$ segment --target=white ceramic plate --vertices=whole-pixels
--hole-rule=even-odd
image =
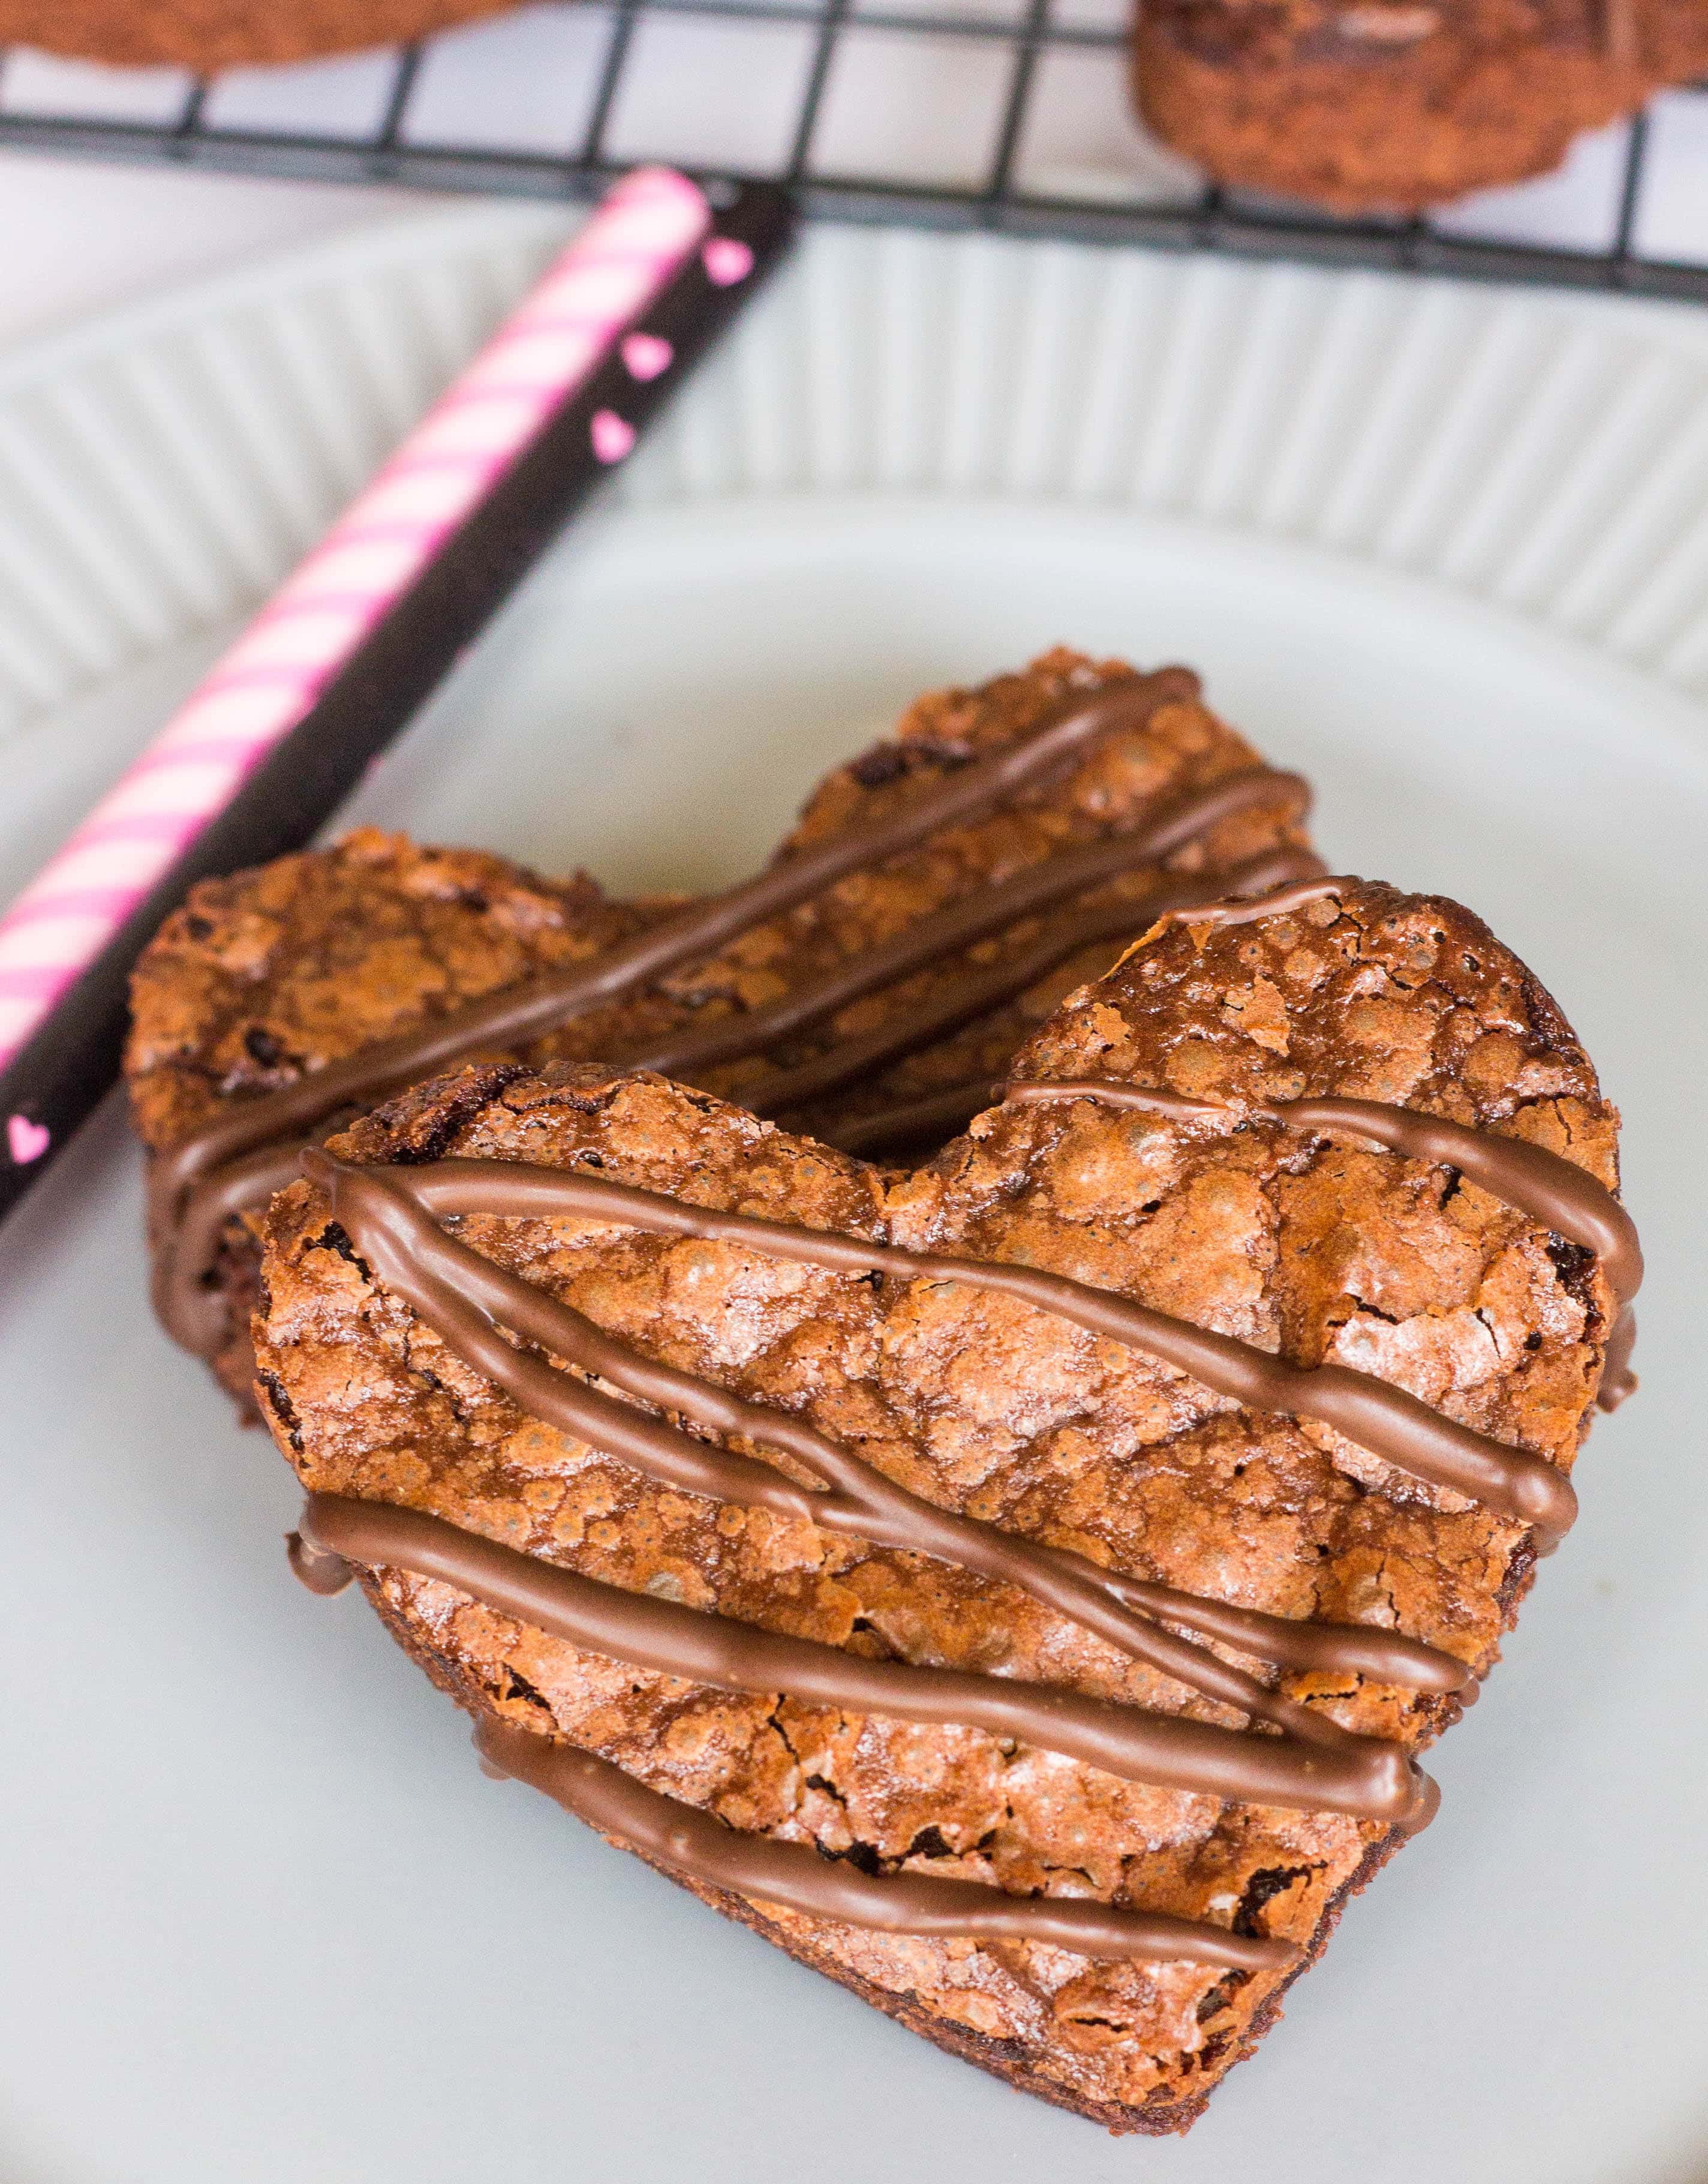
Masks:
[[[1704,1560],[1708,1524],[1694,1312],[1708,1186],[1700,1143],[1708,746],[1693,679],[1708,668],[1692,482],[1708,463],[1694,321],[1374,281],[908,237],[822,236],[637,463],[622,495],[548,563],[361,795],[352,815],[594,869],[615,885],[713,883],[759,855],[811,778],[926,683],[981,676],[1053,640],[1199,664],[1216,701],[1277,757],[1319,777],[1322,838],[1336,864],[1462,895],[1535,966],[1581,1028],[1627,1115],[1627,1187],[1650,1251],[1638,1401],[1598,1428],[1581,1474],[1584,1518],[1543,1578],[1484,1702],[1438,1752],[1442,1816],[1360,1903],[1273,2034],[1185,2142],[1116,2143],[937,2054],[607,1848],[537,1797],[480,1777],[462,1724],[354,1600],[316,1602],[287,1578],[280,1543],[297,1499],[283,1464],[153,1329],[143,1301],[136,1159],[115,1113],[101,1117],[0,1239],[5,1725],[0,2169],[8,2184],[520,2184],[683,2176],[707,2184],[1262,2176],[1270,2184],[1677,2184],[1708,2174]],[[553,237],[541,215],[479,213],[327,250],[20,361],[0,378],[0,573],[12,570],[6,879],[70,817]],[[3,489],[20,445],[36,466],[30,494]]]

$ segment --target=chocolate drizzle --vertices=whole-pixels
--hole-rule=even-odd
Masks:
[[[402,1507],[311,1495],[292,1557],[305,1584],[335,1590],[351,1561],[442,1579],[496,1609],[608,1657],[725,1689],[772,1692],[905,1720],[960,1723],[1050,1749],[1121,1776],[1193,1793],[1334,1811],[1413,1828],[1432,1812],[1431,1786],[1398,1746],[1350,1732],[1175,1633],[1191,1630],[1261,1660],[1367,1675],[1444,1694],[1471,1680],[1462,1663],[1395,1634],[1353,1626],[1298,1625],[1104,1570],[1085,1558],[937,1507],[911,1493],[814,1427],[634,1351],[561,1301],[483,1258],[438,1225],[444,1217],[586,1218],[672,1236],[733,1242],[826,1270],[957,1282],[1009,1295],[1171,1363],[1253,1407],[1323,1418],[1403,1468],[1465,1490],[1533,1527],[1544,1546],[1571,1521],[1570,1483],[1540,1458],[1455,1425],[1390,1384],[1338,1367],[1301,1368],[1060,1276],[702,1207],[582,1172],[455,1158],[415,1168],[357,1167],[316,1148],[303,1162],[376,1278],[532,1414],[674,1487],[766,1507],[871,1543],[950,1561],[1032,1596],[1192,1689],[1245,1711],[1254,1727],[1239,1731],[1018,1680],[862,1657],[622,1591]],[[732,1835],[711,1817],[644,1788],[594,1756],[511,1729],[485,1729],[487,1756],[687,1878],[825,1916],[899,1930],[1060,1937],[1056,1899],[996,1897],[976,1884],[842,1874],[800,1847]],[[1622,1307],[1641,1282],[1641,1252],[1630,1217],[1596,1178],[1543,1147],[1384,1103],[1327,1096],[1231,1108],[1156,1088],[1093,1078],[996,1087],[1014,1105],[1084,1097],[1186,1122],[1347,1131],[1415,1159],[1444,1164],[1600,1258]],[[1089,1954],[1177,1956],[1221,1963],[1222,1929],[1076,1905],[1069,1946]],[[765,1462],[705,1442],[588,1384],[593,1378],[649,1405],[797,1458],[821,1485],[806,1487]],[[538,1351],[566,1359],[589,1379],[551,1364]],[[966,1892],[927,1899],[912,1884]]]
[[[709,954],[754,924],[786,911],[854,870],[902,854],[943,829],[987,812],[1005,799],[1049,779],[1096,738],[1113,730],[1142,726],[1161,705],[1196,696],[1198,679],[1184,668],[1170,668],[1107,686],[1027,739],[960,770],[881,825],[836,836],[609,951],[593,962],[501,992],[446,1017],[331,1062],[293,1084],[255,1100],[231,1104],[160,1157],[161,1189],[170,1201],[212,1168],[258,1146],[303,1134],[343,1106],[369,1104],[484,1049],[513,1047],[543,1035],[593,1007],[633,991],[695,956]]]
[[[1363,884],[1355,878],[1342,876],[1304,876],[1297,884],[1247,897],[1237,890],[1227,890],[1221,897],[1198,905],[1175,906],[1161,914],[1171,922],[1205,926],[1221,926],[1255,922],[1271,916],[1286,915],[1316,900],[1335,895],[1348,888]]]
[[[782,1259],[860,1273],[892,1271],[910,1278],[953,1281],[1014,1297],[1172,1366],[1219,1393],[1257,1410],[1295,1415],[1327,1424],[1413,1475],[1467,1495],[1534,1529],[1544,1551],[1568,1529],[1577,1507],[1570,1482],[1544,1459],[1456,1424],[1394,1384],[1343,1366],[1297,1367],[1251,1345],[1183,1322],[1107,1291],[1043,1270],[907,1249],[744,1216],[694,1208],[624,1184],[507,1162],[442,1162],[426,1170],[356,1171],[316,1150],[304,1156],[305,1167],[334,1190],[337,1203],[382,1190],[399,1212],[381,1224],[377,1205],[360,1197],[365,1220],[375,1231],[406,1219],[411,1195],[437,1212],[581,1213],[668,1234],[747,1242]],[[473,1333],[469,1298],[448,1291],[450,1271],[493,1312],[516,1306],[530,1317],[516,1331],[532,1334],[542,1323],[526,1284],[520,1298],[492,1286],[511,1280],[421,1221],[417,1212],[408,1251],[388,1250],[387,1279],[415,1305],[430,1281],[442,1292],[424,1318],[448,1311],[463,1324],[454,1345]],[[534,1408],[539,1391],[518,1400]]]
[[[476,1730],[476,1747],[492,1771],[528,1782],[595,1829],[619,1838],[664,1869],[709,1887],[848,1925],[912,1935],[1021,1941],[1053,1946],[1092,1958],[1163,1962],[1187,1960],[1255,1972],[1288,1970],[1299,1960],[1299,1950],[1281,1938],[1243,1936],[1214,1925],[1070,1897],[1015,1897],[982,1883],[905,1872],[876,1875],[805,1847],[734,1831],[708,1813],[651,1790],[592,1752],[487,1720]]]
[[[1636,1325],[1629,1304],[1642,1283],[1644,1267],[1639,1239],[1629,1213],[1600,1180],[1574,1162],[1521,1139],[1390,1104],[1344,1097],[1305,1098],[1271,1103],[1249,1101],[1238,1109],[1115,1080],[1095,1078],[1030,1083],[1017,1081],[993,1091],[1012,1105],[1081,1097],[1186,1121],[1242,1122],[1249,1117],[1318,1133],[1341,1131],[1366,1138],[1414,1160],[1455,1167],[1469,1181],[1547,1227],[1555,1234],[1596,1254],[1614,1296],[1618,1313],[1605,1346],[1599,1406],[1611,1411],[1633,1391],[1637,1382],[1628,1366]]]
[[[630,1350],[570,1306],[480,1256],[439,1227],[446,1217],[589,1217],[665,1234],[740,1240],[776,1256],[847,1273],[888,1272],[1004,1287],[1032,1271],[910,1251],[856,1237],[705,1209],[583,1173],[504,1162],[446,1160],[420,1167],[358,1167],[316,1148],[303,1164],[330,1195],[333,1214],[376,1278],[531,1413],[676,1489],[765,1507],[871,1543],[933,1557],[1015,1585],[1138,1659],[1248,1715],[1255,1727],[1239,1731],[1015,1680],[882,1662],[629,1593],[399,1506],[311,1496],[292,1560],[307,1584],[331,1591],[349,1560],[440,1578],[498,1610],[611,1658],[725,1688],[790,1693],[853,1711],[976,1726],[1054,1750],[1121,1776],[1205,1795],[1338,1812],[1410,1830],[1433,1811],[1433,1788],[1399,1746],[1350,1731],[1164,1626],[1171,1622],[1263,1660],[1370,1675],[1433,1694],[1460,1691],[1472,1679],[1465,1663],[1398,1634],[1351,1625],[1302,1626],[1108,1572],[1083,1557],[926,1502],[811,1425]],[[704,1441],[588,1384],[592,1378],[723,1435],[737,1435],[798,1460],[823,1485],[805,1486],[765,1462]],[[1134,1310],[1109,1294],[1040,1275],[1027,1301],[1082,1320],[1093,1307]],[[615,1817],[612,1829],[654,1845],[666,1813],[638,1791],[632,1831]],[[538,1762],[565,1784],[614,1783],[571,1754]],[[881,1923],[916,1930],[904,1904],[886,1897]],[[1038,1939],[1026,1898],[1001,1910]],[[822,1896],[785,1896],[832,1917]],[[1171,1934],[1169,1953],[1198,1953]]]
[[[632,992],[860,868],[880,864],[1054,776],[1099,736],[1141,726],[1166,703],[1196,694],[1196,679],[1180,668],[1110,684],[1017,744],[962,768],[883,823],[833,838],[582,966],[504,991],[334,1062],[263,1097],[231,1102],[156,1160],[150,1186],[155,1304],[164,1323],[185,1348],[210,1355],[225,1338],[224,1304],[207,1278],[225,1223],[236,1212],[266,1203],[318,1125],[477,1053],[514,1050],[593,1008]],[[820,1023],[852,1002],[1041,912],[1171,854],[1228,816],[1270,802],[1308,805],[1309,788],[1298,776],[1251,767],[1185,794],[1135,828],[1062,852],[937,911],[823,979],[775,1005],[687,1033],[629,1061],[686,1080],[718,1064],[756,1055]],[[929,1002],[791,1069],[778,1069],[745,1094],[758,1112],[785,1113],[998,1007],[1093,942],[1124,937],[1171,909],[1244,889],[1264,890],[1321,867],[1308,850],[1280,849],[1207,879],[1182,879],[1142,897],[1093,905],[1058,920],[1037,940],[974,968]]]
[[[1330,1727],[1331,1740],[1235,1730],[1012,1678],[872,1658],[620,1588],[515,1551],[413,1508],[315,1494],[305,1503],[299,1536],[313,1553],[444,1580],[496,1611],[610,1659],[719,1689],[765,1694],[785,1691],[802,1702],[910,1722],[972,1727],[1070,1757],[1128,1780],[1251,1802],[1334,1811],[1396,1822],[1412,1817],[1419,1802],[1415,1777],[1397,1747]]]

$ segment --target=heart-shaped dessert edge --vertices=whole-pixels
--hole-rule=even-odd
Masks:
[[[913,1875],[1001,1900],[1123,1908],[1315,1954],[1341,1903],[1399,1841],[1409,1801],[1392,1764],[1455,1718],[1454,1673],[1484,1674],[1533,1563],[1533,1524],[1568,1519],[1565,1485],[1630,1267],[1607,1251],[1616,1120],[1561,1014],[1524,967],[1456,905],[1343,882],[1248,922],[1166,922],[1067,1004],[1016,1063],[1026,1085],[923,1171],[890,1177],[659,1080],[574,1069],[542,1078],[502,1069],[421,1088],[333,1141],[337,1213],[306,1183],[275,1201],[258,1345],[275,1431],[316,1496],[309,1557],[350,1547],[387,1621],[442,1684],[490,1718],[506,1765],[554,1733],[751,1837],[815,1849],[879,1888]],[[1271,2016],[1294,1952],[1157,1963],[1045,1937],[899,1935],[730,1896],[665,1858],[692,1886],[935,2038],[1116,2128],[1177,2129]],[[328,1534],[353,1502],[386,1504],[652,1617],[620,1669],[566,1609],[554,1636],[508,1596]],[[558,1324],[528,1324],[529,1298],[571,1303],[664,1377],[589,1352],[583,1366],[698,1427],[684,1432],[550,1364],[577,1355]],[[1271,1690],[1232,1663],[1289,1654],[1227,1624],[1228,1608],[1293,1630],[1355,1625],[1365,1652],[1294,1657]],[[885,1484],[871,1499],[809,1521],[815,1435]],[[795,1653],[708,1674],[666,1650],[744,1625]],[[696,1236],[697,1206],[816,1234],[803,1259],[755,1235]],[[609,1461],[625,1433],[667,1436],[682,1462],[725,1467],[722,1481]],[[883,1526],[899,1494],[963,1529],[920,1551]],[[1377,1107],[1435,1118],[1435,1147],[1383,1145]],[[989,1529],[1035,1552],[1018,1584],[966,1540]],[[1179,1675],[1185,1595],[1225,1613]],[[1151,1645],[1121,1646],[1121,1607],[1154,1616]],[[854,1240],[856,1262],[820,1265],[826,1231]],[[810,1682],[819,1655],[839,1660],[848,1691]],[[1149,1320],[1200,1346],[1171,1361]],[[894,1256],[981,1263],[994,1279]]]

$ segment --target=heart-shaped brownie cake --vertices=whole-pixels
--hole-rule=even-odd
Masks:
[[[1450,1724],[1490,1666],[1536,1560],[1572,1521],[1571,1469],[1599,1390],[1625,1380],[1618,1328],[1641,1264],[1616,1187],[1616,1117],[1561,1013],[1524,967],[1457,905],[1352,880],[1317,880],[1263,899],[1160,918],[1107,975],[1077,990],[1016,1058],[1004,1095],[921,1168],[885,1171],[659,1076],[582,1063],[476,1065],[410,1090],[303,1156],[307,1175],[272,1201],[254,1338],[269,1423],[310,1494],[292,1558],[317,1590],[357,1577],[396,1636],[473,1713],[489,1765],[537,1786],[732,1915],[941,2044],[1117,2130],[1178,2130],[1264,2030],[1344,1905],[1432,1808],[1415,1755]]]
[[[337,846],[201,885],[151,944],[136,973],[127,1076],[138,1128],[151,1151],[156,1299],[167,1327],[248,1403],[258,1212],[296,1171],[300,1145],[389,1094],[465,1057],[633,1060],[861,1145],[938,1144],[973,1112],[1021,1040],[1155,907],[1322,869],[1306,847],[1304,783],[1272,770],[1202,705],[1185,670],[1149,675],[1060,651],[976,690],[935,693],[911,708],[896,735],[828,777],[761,878],[704,902],[614,903],[584,874],[557,884],[482,852],[426,849],[369,830]]]

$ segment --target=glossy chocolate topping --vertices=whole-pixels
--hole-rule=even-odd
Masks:
[[[1110,683],[1022,742],[963,767],[878,826],[839,834],[606,953],[593,962],[503,991],[446,1017],[330,1063],[292,1085],[256,1099],[233,1102],[159,1157],[158,1172],[163,1200],[170,1207],[199,1176],[260,1145],[301,1136],[340,1108],[402,1089],[485,1048],[514,1049],[721,945],[753,925],[787,911],[854,870],[901,855],[945,827],[989,812],[1006,799],[1050,779],[1098,736],[1141,725],[1166,703],[1195,697],[1199,685],[1190,670],[1171,667]]]
[[[1082,1761],[1126,1780],[1249,1802],[1334,1811],[1395,1821],[1410,1817],[1418,1798],[1405,1757],[1376,1740],[1340,1733],[1332,1744],[1224,1728],[1015,1679],[873,1658],[623,1589],[515,1551],[409,1507],[312,1494],[304,1507],[298,1536],[315,1553],[443,1580],[503,1614],[610,1659],[728,1691],[788,1694],[802,1702],[913,1722],[975,1727]]]
[[[225,1305],[206,1279],[225,1224],[236,1212],[262,1205],[292,1172],[308,1128],[479,1050],[511,1048],[660,974],[863,866],[880,864],[949,824],[980,814],[1060,769],[1095,736],[1140,724],[1161,705],[1196,688],[1184,670],[1116,683],[1011,749],[965,767],[882,825],[836,838],[583,967],[503,993],[334,1063],[274,1095],[230,1104],[156,1162],[150,1182],[154,1302],[164,1324],[184,1348],[210,1355],[225,1337]],[[770,1007],[721,1020],[625,1061],[686,1080],[721,1062],[759,1054],[871,994],[1000,931],[1170,854],[1231,814],[1271,801],[1309,805],[1309,787],[1299,777],[1257,766],[1186,794],[1135,828],[1059,854],[932,914],[835,972]],[[1309,851],[1279,850],[1207,880],[1182,880],[1138,899],[1097,905],[1054,921],[1049,931],[868,1034],[843,1040],[795,1069],[778,1069],[746,1095],[759,1113],[786,1113],[1000,1006],[1087,944],[1124,938],[1173,907],[1282,884],[1321,867]]]
[[[1610,1411],[1633,1392],[1637,1382],[1628,1366],[1636,1325],[1628,1305],[1643,1281],[1643,1256],[1635,1225],[1623,1206],[1600,1180],[1572,1162],[1525,1140],[1394,1105],[1353,1098],[1322,1097],[1246,1105],[1241,1111],[1117,1080],[1087,1079],[1007,1084],[996,1091],[1014,1105],[1080,1096],[1184,1121],[1260,1119],[1308,1131],[1360,1135],[1416,1160],[1454,1167],[1470,1182],[1597,1256],[1620,1310],[1605,1349],[1599,1404]]]
[[[900,1014],[869,1034],[838,1041],[822,1055],[791,1069],[776,1071],[744,1092],[744,1104],[763,1117],[787,1113],[956,1030],[1022,993],[1082,949],[1098,942],[1121,942],[1165,908],[1190,903],[1235,885],[1260,890],[1321,861],[1306,850],[1275,850],[1206,880],[1184,879],[1143,895],[1104,902],[1054,919],[1047,931],[1028,946],[1010,948],[993,964],[968,972],[930,1000]],[[686,1072],[674,1063],[659,1072],[682,1078]],[[659,1066],[649,1061],[628,1066]]]
[[[1181,905],[1163,914],[1172,921],[1196,925],[1228,925],[1255,922],[1273,916],[1282,916],[1362,882],[1343,875],[1305,878],[1297,884],[1264,894],[1260,900],[1245,899],[1230,889],[1225,897],[1201,905]]]
[[[687,1082],[698,1069],[763,1050],[809,1028],[859,999],[1032,916],[1171,854],[1227,816],[1258,805],[1289,800],[1303,811],[1310,800],[1308,784],[1298,776],[1256,766],[1183,797],[1140,827],[1069,850],[1025,868],[1009,880],[949,903],[815,983],[766,1008],[685,1034],[633,1064]],[[1237,872],[1213,876],[1207,885],[1220,894],[1238,892],[1239,883],[1271,887],[1266,857]],[[1130,930],[1136,916],[1158,916],[1174,905],[1159,896],[1110,906],[1126,912],[1116,930]],[[1043,969],[1104,933],[1100,928],[1067,943]],[[1205,900],[1206,883],[1184,883],[1190,900]],[[1307,852],[1274,852],[1291,864]],[[948,1026],[929,1025],[921,1044]],[[1008,990],[1023,990],[1030,977]],[[974,1012],[994,1003],[982,999]]]
[[[403,1507],[312,1494],[291,1552],[298,1574],[317,1592],[337,1590],[352,1562],[441,1579],[498,1611],[612,1658],[722,1688],[790,1694],[859,1712],[986,1728],[1133,1779],[1202,1794],[1354,1814],[1415,1829],[1433,1813],[1433,1787],[1397,1746],[1349,1732],[1162,1626],[1165,1620],[1278,1663],[1368,1674],[1426,1691],[1454,1692],[1470,1680],[1463,1663],[1397,1634],[1355,1626],[1296,1624],[1104,1571],[1085,1558],[938,1507],[909,1492],[816,1429],[634,1351],[554,1298],[484,1259],[439,1227],[441,1217],[583,1216],[671,1234],[738,1237],[777,1256],[860,1273],[978,1269],[845,1236],[705,1210],[577,1173],[490,1161],[442,1161],[420,1167],[358,1167],[314,1148],[303,1165],[330,1192],[334,1215],[375,1277],[534,1415],[675,1486],[804,1517],[827,1529],[941,1558],[1021,1587],[1093,1632],[1281,1734],[1230,1730],[1019,1680],[870,1658],[615,1588]],[[907,1886],[920,1876],[860,1876],[857,1908],[832,1864],[809,1852],[738,1836],[572,1748],[505,1730],[516,1768],[586,1817],[692,1876],[829,1916],[912,1931],[1002,1931],[1044,1939],[1060,1906],[1053,1899],[944,1900],[961,1916],[1012,1923],[949,1927]],[[1226,1931],[1181,1921],[1133,1927],[1104,1907],[1077,1907],[1070,1946],[1093,1954],[1159,1954],[1221,1962]],[[795,1457],[826,1485],[808,1488],[759,1461],[701,1441],[513,1345],[502,1328],[643,1401]],[[769,1853],[787,1848],[804,1894],[770,1878]]]
[[[1629,1365],[1637,1333],[1636,1317],[1628,1306],[1621,1312],[1608,1338],[1597,1402],[1604,1412],[1611,1412],[1636,1391],[1639,1381]]]
[[[438,1212],[581,1213],[663,1233],[749,1242],[776,1257],[828,1268],[959,1282],[1015,1297],[1177,1368],[1214,1390],[1251,1407],[1322,1422],[1413,1475],[1463,1493],[1535,1528],[1542,1549],[1558,1542],[1577,1513],[1571,1482],[1544,1459],[1451,1421],[1400,1388],[1344,1366],[1297,1367],[1251,1345],[1196,1327],[1113,1294],[1043,1270],[907,1249],[748,1217],[695,1208],[623,1184],[506,1162],[443,1162],[427,1170],[394,1169],[382,1185],[377,1170],[353,1171],[317,1151],[304,1155],[305,1167],[334,1190],[341,1206],[351,1176],[407,1212],[409,1192]],[[410,1288],[434,1277],[424,1271],[437,1263],[492,1295],[496,1270],[441,1234],[434,1243],[417,1228],[412,1252],[392,1252],[386,1278],[421,1310]],[[456,1299],[457,1317],[467,1320],[469,1306]]]
[[[904,1872],[877,1876],[809,1847],[737,1832],[704,1811],[651,1790],[589,1752],[489,1720],[476,1730],[476,1747],[493,1772],[524,1780],[601,1832],[620,1839],[660,1866],[706,1886],[822,1919],[893,1932],[1046,1943],[1091,1958],[1165,1962],[1187,1960],[1253,1971],[1289,1969],[1300,1953],[1283,1939],[1242,1936],[1213,1925],[1066,1897],[1010,1896],[982,1883]]]
[[[719,1498],[755,1503],[881,1544],[949,1560],[1021,1588],[1171,1676],[1296,1735],[1336,1738],[1334,1724],[1113,1604],[1120,1598],[1187,1623],[1201,1610],[1214,1619],[1193,1624],[1256,1658],[1281,1663],[1299,1626],[1115,1576],[1088,1560],[945,1510],[909,1492],[842,1445],[790,1415],[756,1404],[628,1348],[572,1309],[481,1256],[438,1227],[439,1219],[462,1213],[538,1218],[578,1215],[668,1234],[748,1242],[771,1255],[861,1273],[923,1258],[884,1245],[740,1215],[719,1213],[580,1173],[498,1161],[443,1160],[420,1168],[357,1167],[315,1150],[303,1164],[330,1193],[338,1219],[376,1274],[463,1355],[530,1409],[669,1483]],[[1317,1625],[1310,1664],[1371,1674],[1412,1690],[1446,1692],[1463,1687],[1470,1673],[1455,1658],[1387,1631]],[[787,1452],[828,1484],[828,1493],[799,1485],[768,1466],[690,1437],[518,1351],[497,1331],[502,1324],[629,1392],[716,1431],[742,1435]],[[982,1262],[931,1260],[970,1277]]]

